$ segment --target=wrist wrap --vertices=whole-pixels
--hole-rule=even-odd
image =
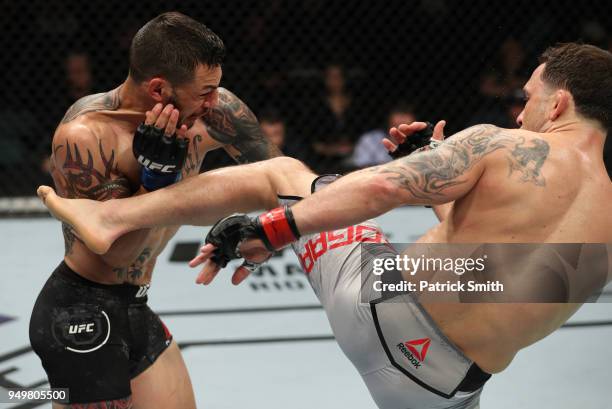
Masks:
[[[297,228],[291,209],[286,206],[273,209],[256,217],[258,234],[266,246],[270,250],[277,250],[291,243],[299,238],[300,234]]]
[[[163,188],[174,183],[178,182],[181,178],[181,172],[173,173],[163,173],[154,171],[145,167],[141,167],[141,184],[148,192]]]

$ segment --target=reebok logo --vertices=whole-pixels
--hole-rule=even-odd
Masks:
[[[413,366],[418,369],[422,364],[427,354],[431,341],[429,338],[421,338],[423,339],[418,339],[407,341],[403,343],[399,343],[395,346],[402,352]]]
[[[421,338],[423,339],[418,339],[405,342],[405,346],[413,353],[416,358],[422,362],[424,361],[430,345],[431,341],[429,338]]]

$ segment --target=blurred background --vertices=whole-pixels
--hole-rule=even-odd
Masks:
[[[608,1],[499,1],[399,0],[383,1],[287,0],[161,1],[145,2],[115,1],[34,1],[24,2],[2,1],[2,77],[0,117],[0,197],[5,199],[0,208],[4,213],[28,211],[23,201],[13,200],[7,208],[6,199],[33,195],[37,184],[52,183],[47,172],[51,137],[65,110],[80,97],[114,88],[127,77],[127,55],[132,36],[146,21],[164,11],[178,10],[205,23],[223,38],[228,51],[221,85],[230,89],[249,105],[261,121],[264,131],[289,155],[303,160],[318,172],[343,172],[389,160],[379,142],[390,125],[413,120],[448,120],[447,135],[474,123],[489,123],[512,128],[522,105],[521,87],[537,63],[537,57],[547,46],[564,41],[581,41],[612,50],[612,16]],[[234,164],[223,151],[208,156],[203,169]],[[607,163],[612,170],[612,143],[608,137]]]
[[[82,96],[113,89],[128,76],[128,50],[132,36],[146,21],[165,11],[177,10],[203,22],[223,38],[228,51],[222,84],[244,100],[258,116],[264,131],[288,155],[297,157],[319,172],[344,172],[390,160],[380,143],[390,125],[415,120],[448,120],[447,135],[479,122],[512,128],[524,102],[521,90],[543,49],[558,42],[581,41],[612,50],[612,8],[609,1],[359,0],[231,0],[203,1],[33,0],[25,2],[0,0],[0,99],[0,219],[0,310],[0,389],[47,385],[45,373],[28,343],[28,323],[33,302],[53,266],[61,259],[64,249],[59,222],[52,219],[16,219],[12,216],[49,216],[34,194],[39,183],[52,184],[47,169],[53,131],[68,107]],[[233,287],[226,276],[207,287],[193,286],[194,274],[184,265],[198,249],[207,229],[184,226],[160,255],[149,305],[164,319],[182,349],[200,406],[219,408],[253,407],[280,408],[338,408],[370,409],[374,406],[364,385],[336,345],[323,312],[291,252],[282,253],[240,287]],[[483,395],[483,408],[610,408],[612,302],[585,305],[560,331],[520,353],[510,368],[490,381]],[[394,242],[412,242],[437,222],[432,212],[422,207],[397,208],[378,220]],[[222,151],[208,155],[202,170],[234,164]],[[612,174],[612,141],[609,136],[606,150],[608,171]],[[10,408],[29,409],[40,406],[26,403]]]

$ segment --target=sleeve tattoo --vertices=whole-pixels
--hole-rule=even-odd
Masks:
[[[545,186],[545,178],[541,173],[541,169],[548,156],[550,148],[548,143],[544,139],[536,138],[526,141],[525,137],[511,135],[503,129],[490,125],[478,125],[467,129],[450,138],[437,149],[414,154],[382,166],[375,167],[371,171],[386,174],[387,178],[399,187],[406,190],[415,198],[425,200],[433,200],[444,197],[444,190],[468,182],[464,175],[485,157],[496,151],[505,150],[508,163],[508,178],[515,172],[520,173],[520,181],[524,183],[530,183],[541,187]]]
[[[255,116],[248,106],[232,93],[224,88],[219,88],[219,103],[205,114],[203,118],[209,133],[214,139],[226,145],[230,145],[240,153],[233,158],[240,164],[263,160],[282,155],[278,148],[269,141],[263,133]]]

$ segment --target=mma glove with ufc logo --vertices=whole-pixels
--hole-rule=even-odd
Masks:
[[[159,189],[179,181],[181,177],[181,171],[185,163],[188,150],[189,140],[182,138],[177,138],[176,135],[168,136],[164,134],[163,130],[151,125],[140,124],[136,130],[133,141],[133,152],[138,162],[142,165],[141,176],[141,184],[146,190],[151,191]]]

